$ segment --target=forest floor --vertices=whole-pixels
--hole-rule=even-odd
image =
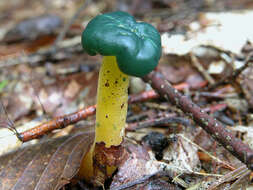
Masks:
[[[252,0],[179,0],[124,0],[84,1],[59,0],[55,1],[10,0],[0,2],[0,164],[0,189],[38,189],[97,189],[75,178],[83,154],[79,151],[77,144],[87,148],[88,144],[79,138],[86,137],[91,141],[95,123],[95,112],[98,72],[101,62],[101,56],[89,56],[81,49],[81,34],[90,19],[101,13],[119,10],[129,12],[138,20],[150,23],[157,28],[161,35],[162,45],[162,55],[156,71],[162,73],[167,81],[182,94],[201,108],[202,112],[219,122],[225,131],[241,140],[237,146],[237,139],[230,145],[218,131],[213,133],[199,122],[197,116],[185,112],[183,104],[178,105],[173,101],[167,100],[160,96],[163,92],[152,85],[145,83],[142,79],[134,77],[130,78],[128,112],[124,146],[130,151],[132,156],[119,166],[118,171],[105,183],[105,188],[114,189],[253,189],[252,181],[251,149],[243,148],[246,143],[253,149],[253,63],[253,34],[252,30],[253,4]],[[82,112],[84,113],[68,125],[62,123],[53,128],[51,123],[58,122],[62,118],[73,117]],[[46,123],[47,130],[43,131],[36,130],[31,133],[25,132],[40,125]],[[245,160],[240,153],[240,147],[245,153]],[[48,184],[52,178],[52,186],[42,186]],[[67,168],[72,159],[72,169]],[[51,159],[45,160],[47,154]],[[33,186],[28,185],[32,180]]]

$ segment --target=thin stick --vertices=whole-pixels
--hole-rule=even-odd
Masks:
[[[33,128],[28,130],[21,133],[17,133],[18,138],[23,142],[26,142],[40,137],[56,129],[64,128],[70,124],[73,124],[79,121],[86,119],[87,117],[95,114],[96,106],[97,105],[94,105],[87,108],[82,109],[74,113],[69,114],[54,118],[53,120],[43,123],[40,125],[36,126]],[[159,94],[157,93],[153,90],[149,90],[142,93],[129,96],[128,104],[139,102],[142,102],[153,99],[159,98]],[[181,86],[183,85],[175,85],[176,90],[184,90],[184,88],[188,86],[187,85]],[[199,85],[199,88],[202,88],[207,83],[203,84],[205,83]]]
[[[94,115],[96,110],[96,105],[94,105],[87,108],[82,109],[74,113],[69,114],[58,117],[55,118],[50,121],[43,123],[40,125],[36,126],[33,128],[23,132],[19,134],[19,138],[22,142],[26,142],[40,137],[48,133],[53,130],[63,128],[71,124],[77,123],[77,122],[85,119],[89,116]],[[155,99],[159,97],[159,96],[154,90],[150,90],[139,94],[129,96],[128,104],[129,103],[133,103],[146,101],[151,99]],[[177,89],[182,90],[181,86]]]
[[[236,169],[230,165],[231,164],[225,162],[225,161],[220,160],[219,158],[214,156],[203,148],[198,145],[190,140],[191,139],[186,138],[183,134],[178,134],[178,136],[179,136],[189,143],[196,147],[200,150],[207,154],[208,156],[217,162],[224,165],[230,169],[233,170]]]
[[[170,84],[161,73],[153,71],[153,72],[143,78],[143,80],[151,84],[154,89],[157,90],[161,97],[163,97],[179,108],[186,114],[191,118],[198,124],[209,134],[217,141],[227,150],[241,161],[246,164],[249,169],[253,170],[253,151],[248,145],[244,143],[239,139],[234,136],[225,126],[209,115],[205,112],[198,106],[185,96],[182,95],[174,88]]]
[[[22,142],[26,142],[30,140],[38,138],[43,135],[55,129],[58,129],[63,128],[71,124],[77,123],[79,121],[84,119],[91,115],[94,115],[96,110],[96,106],[90,106],[90,107],[80,110],[77,112],[62,116],[54,118],[53,120],[44,123],[31,129],[21,133],[19,135]]]
[[[208,85],[208,89],[210,90],[214,89],[219,86],[222,85],[230,83],[235,83],[236,80],[239,75],[247,68],[251,65],[252,65],[253,60],[252,59],[253,53],[250,53],[245,59],[245,64],[241,67],[233,72],[232,75],[227,76],[229,77],[224,78],[218,82],[210,85],[209,87]]]
[[[17,137],[19,140],[23,140],[22,139],[20,135],[16,129],[13,122],[10,118],[7,111],[6,111],[5,107],[0,99],[0,106],[3,110],[6,118],[7,118],[7,122],[5,123],[6,122],[1,122],[0,125],[2,124],[7,128],[13,132]]]
[[[244,166],[246,165],[244,165],[226,174],[212,184],[211,185],[208,189],[212,190],[217,189],[218,186],[226,182],[232,181],[241,176],[248,175],[250,170],[249,170]]]
[[[43,135],[48,133],[53,130],[63,128],[71,124],[77,123],[77,122],[85,119],[89,116],[94,115],[96,110],[96,105],[94,105],[80,110],[74,113],[57,117],[47,122],[43,123],[40,125],[36,126],[33,128],[23,132],[19,134],[20,138],[19,138],[22,142],[26,142],[40,137]],[[131,103],[139,102],[157,98],[160,96],[152,90],[144,92],[143,93],[131,96],[130,97],[128,102]]]
[[[170,117],[166,117],[151,119],[149,120],[128,125],[128,128],[127,126],[126,131],[135,131],[141,129],[150,127],[155,126],[163,125],[171,123],[176,123],[181,124],[187,127],[192,127],[190,120],[185,118],[179,117],[174,117],[168,116]]]
[[[171,179],[172,179],[172,174],[168,171],[159,171],[152,174],[148,175],[135,180],[136,181],[131,181],[122,185],[121,185],[117,187],[111,188],[113,190],[120,190],[127,189],[136,185],[144,183],[149,180],[153,178],[154,179],[165,177],[167,177]]]
[[[92,0],[85,0],[85,1],[78,9],[70,19],[64,27],[60,34],[58,35],[56,40],[55,41],[53,47],[52,45],[52,49],[56,49],[58,47],[58,43],[62,41],[66,35],[67,32],[71,26],[78,17],[80,14],[87,6],[91,1]]]
[[[45,114],[47,116],[48,116],[45,108],[41,101],[41,100],[38,93],[37,92],[37,91],[33,83],[34,79],[33,72],[32,71],[30,72],[31,80],[28,82],[30,82],[30,86],[31,84],[33,91],[34,89],[34,93],[36,97],[36,98],[38,101],[42,109],[44,115]],[[29,61],[29,63],[31,67],[31,63]],[[47,119],[49,119],[48,117]]]
[[[201,74],[211,85],[215,84],[215,80],[210,76],[212,75],[209,75],[209,74],[199,62],[196,56],[191,53],[190,54],[191,61],[194,66]]]

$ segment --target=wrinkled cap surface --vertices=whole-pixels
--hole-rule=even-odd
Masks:
[[[82,45],[85,51],[90,55],[95,55],[99,53],[104,56],[116,56],[117,61],[119,68],[123,73],[134,76],[141,77],[147,74],[153,70],[157,65],[161,55],[161,40],[160,35],[156,29],[151,25],[147,23],[143,22],[136,22],[132,16],[125,12],[117,11],[96,16],[96,17],[89,22],[82,35]]]

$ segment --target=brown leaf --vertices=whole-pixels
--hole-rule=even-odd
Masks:
[[[113,177],[113,180],[110,187],[112,189],[117,189],[117,187],[121,186],[121,185],[141,179],[145,176],[152,174],[160,170],[160,164],[151,158],[144,146],[135,145],[135,144],[128,143],[125,146],[129,153],[127,158],[126,161],[122,162],[118,169],[118,170],[117,174]]]
[[[80,166],[81,161],[83,157],[89,149],[93,141],[94,135],[93,133],[83,133],[74,136],[51,140],[43,143],[22,149],[4,156],[0,158],[1,167],[0,168],[0,189],[9,190],[9,189],[16,190],[27,190],[40,189],[38,190],[58,189],[69,182],[75,175],[78,171]]]
[[[12,189],[17,189],[22,190],[28,189],[26,190],[33,189],[36,185],[37,181],[39,181],[41,174],[48,164],[48,161],[49,163],[51,157],[57,149],[60,143],[64,143],[62,142],[67,139],[59,139],[59,142],[56,143],[53,141],[43,144],[40,148],[40,150],[32,159],[26,166],[26,167],[22,175],[22,176],[19,177],[16,183]]]

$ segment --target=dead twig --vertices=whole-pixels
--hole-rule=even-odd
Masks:
[[[26,142],[40,137],[56,129],[60,129],[65,127],[71,124],[73,124],[85,119],[89,116],[94,115],[96,110],[96,105],[94,105],[80,110],[74,113],[57,117],[47,122],[43,123],[40,125],[36,126],[33,128],[28,130],[21,133],[16,133],[16,134],[22,142]],[[149,91],[147,91],[140,94],[130,96],[130,97],[128,102],[131,103],[140,102],[152,99],[157,98],[160,96],[152,90]]]
[[[10,118],[7,111],[6,110],[5,106],[4,106],[2,101],[0,99],[0,112],[2,112],[3,111],[5,115],[6,118],[4,122],[3,119],[2,119],[0,114],[0,127],[3,127],[8,129],[14,133],[20,141],[21,139],[21,137],[18,132],[14,125],[13,121]]]
[[[193,65],[201,74],[209,83],[210,84],[212,85],[215,84],[215,80],[210,76],[212,75],[209,75],[209,74],[199,62],[196,56],[191,53],[190,54],[191,61]]]
[[[96,110],[96,105],[94,105],[80,110],[74,113],[57,117],[47,122],[43,123],[40,125],[36,126],[33,128],[28,130],[21,133],[15,133],[18,138],[23,142],[26,142],[40,137],[56,129],[60,129],[65,127],[71,124],[73,124],[85,119],[89,116],[94,115]],[[160,96],[153,90],[149,90],[151,91],[146,91],[142,93],[130,96],[128,102],[129,103],[143,102],[152,99],[158,98]],[[179,90],[183,90],[182,86],[178,85],[175,87]]]
[[[129,97],[129,103],[140,102],[141,102],[145,101],[150,100],[151,97],[155,99],[155,98],[159,98],[159,94],[157,93],[153,90],[148,90],[150,91],[145,91],[145,93],[141,93],[136,95],[133,95]]]
[[[227,108],[227,104],[225,103],[222,103],[218,104],[212,105],[208,107],[203,109],[206,113],[207,112],[214,113],[214,112],[223,110]]]
[[[235,180],[235,179],[239,178],[240,181],[241,176],[245,177],[250,174],[250,170],[249,170],[244,166],[242,166],[230,172],[223,176],[217,181],[212,184],[208,189],[213,190],[218,188],[218,186],[224,183]]]
[[[77,122],[86,118],[91,115],[94,115],[96,110],[96,106],[90,106],[90,107],[80,110],[77,112],[55,118],[48,122],[46,122],[40,125],[28,130],[23,132],[19,134],[20,139],[22,142],[26,142],[30,140],[38,138],[47,133],[53,130],[63,128],[71,124],[77,123]]]
[[[176,123],[181,124],[188,127],[192,127],[191,121],[188,119],[181,117],[174,117],[168,116],[170,117],[165,117],[153,119],[147,120],[148,121],[138,122],[133,124],[129,124],[127,128],[126,127],[126,131],[135,131],[141,129],[150,127],[155,126],[166,125],[172,123]]]
[[[64,59],[69,55],[74,54],[83,53],[80,42],[80,36],[76,36],[78,37],[74,37],[71,39],[63,40],[58,46],[57,50],[53,52],[51,48],[40,50],[39,51],[35,53],[27,54],[24,52],[19,53],[18,56],[12,57],[8,57],[5,59],[1,59],[0,62],[0,69],[17,65],[30,63],[32,65],[38,63],[42,63],[51,60],[56,60],[58,61]],[[58,56],[61,54],[62,55],[63,54],[67,56]]]
[[[144,77],[143,76],[143,80],[151,84],[154,89],[157,90],[161,97],[163,97],[179,108],[186,114],[191,118],[198,124],[209,134],[217,141],[223,145],[223,147],[236,157],[241,161],[246,164],[249,169],[253,170],[253,151],[248,145],[244,143],[239,139],[234,136],[227,128],[215,119],[206,113],[198,106],[185,96],[182,95],[174,88],[170,84],[161,73],[153,71],[148,75]]]
[[[251,65],[252,65],[253,59],[252,61],[253,56],[253,52],[251,52],[245,59],[245,64],[241,67],[240,68],[235,70],[232,74],[225,78],[224,78],[218,82],[210,85],[207,87],[209,91],[210,90],[214,89],[221,85],[226,85],[224,84],[232,83],[230,84],[236,83],[236,80],[239,75],[247,68]]]
[[[168,171],[159,171],[153,174],[148,175],[134,181],[129,182],[124,184],[117,187],[111,188],[111,190],[120,190],[127,189],[136,185],[144,183],[148,181],[148,180],[161,178],[163,177],[167,177],[171,180],[172,180],[172,176],[174,176]]]
[[[58,47],[59,42],[61,42],[64,38],[65,37],[67,32],[71,26],[78,17],[82,11],[86,8],[89,3],[90,5],[91,0],[85,0],[84,2],[78,9],[66,24],[65,24],[63,29],[57,37],[52,47],[51,48],[52,51],[55,51]]]
[[[186,137],[182,134],[180,134],[176,135],[180,137],[197,148],[206,154],[213,160],[218,163],[221,164],[227,168],[231,170],[235,170],[235,168],[228,163],[219,159],[218,157],[214,156],[203,148],[192,141]]]

